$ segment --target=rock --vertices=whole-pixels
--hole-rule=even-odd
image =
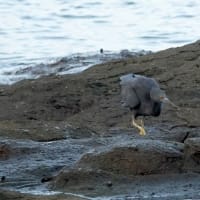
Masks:
[[[109,196],[111,195],[123,193],[125,189],[129,187],[129,184],[132,184],[134,179],[128,177],[110,173],[102,170],[98,170],[90,168],[75,168],[71,169],[65,169],[60,172],[49,185],[50,188],[56,190],[69,193],[80,193],[86,196],[92,197],[101,196]],[[101,197],[98,198],[101,199]]]
[[[91,169],[87,168],[77,168],[73,169],[64,170],[57,176],[55,178],[54,182],[51,183],[50,187],[59,191],[70,193],[77,193],[82,194],[85,196],[91,197],[90,199],[94,199],[92,197],[96,197],[95,199],[104,199],[104,197],[108,197],[108,199],[127,199],[127,195],[129,195],[130,199],[147,199],[147,196],[150,200],[152,196],[152,192],[156,193],[156,198],[162,199],[163,195],[168,199],[185,199],[185,195],[191,199],[199,199],[199,192],[198,192],[200,184],[199,181],[200,175],[195,173],[189,174],[190,173],[182,174],[183,173],[175,174],[161,174],[142,176],[122,176],[118,174],[109,173],[102,170]],[[138,192],[141,194],[140,198],[138,196]],[[189,189],[185,192],[184,190],[185,188]],[[190,187],[191,183],[194,186]]]
[[[109,172],[117,174],[126,175],[141,175],[154,174],[171,173],[180,172],[181,168],[183,164],[183,144],[175,142],[166,142],[157,140],[141,139],[137,139],[139,140],[134,140],[129,143],[116,144],[113,146],[104,147],[101,149],[97,149],[93,152],[84,155],[76,165],[81,168],[85,167],[89,167],[93,169],[100,169]]]
[[[199,67],[200,46],[198,42],[178,48],[173,48],[147,55],[109,62],[97,65],[77,74],[70,74],[62,76],[52,76],[42,77],[36,80],[24,80],[10,86],[0,86],[3,94],[0,99],[0,115],[0,132],[4,136],[4,130],[3,121],[15,121],[19,124],[24,122],[31,127],[35,123],[41,122],[43,124],[50,121],[53,122],[65,121],[77,126],[87,126],[91,129],[98,132],[113,127],[127,127],[130,122],[130,114],[122,108],[120,104],[120,94],[119,77],[124,74],[129,73],[135,73],[153,77],[160,83],[162,89],[165,89],[167,94],[173,102],[181,108],[178,112],[167,107],[159,118],[148,118],[146,124],[154,125],[159,121],[165,123],[178,124],[185,123],[189,126],[199,126],[200,111],[199,75]],[[45,133],[45,138],[49,135]],[[16,135],[20,132],[14,132]],[[28,137],[32,137],[30,133]]]
[[[124,184],[130,181],[129,179],[134,179],[133,177],[140,175],[164,174],[171,173],[180,173],[183,165],[183,144],[175,142],[167,142],[158,140],[144,139],[135,139],[131,141],[120,142],[97,148],[92,152],[86,154],[71,168],[63,169],[54,179],[52,183],[50,183],[51,188],[69,192],[77,192],[81,190],[85,190],[87,195],[87,188],[94,187],[92,195],[93,194],[105,192],[109,192],[109,188],[113,188],[115,185]]]
[[[52,177],[48,177],[46,176],[42,178],[41,181],[43,183],[51,181],[53,178]]]
[[[48,195],[37,195],[25,194],[17,192],[10,191],[0,190],[0,199],[3,200],[35,200],[88,200],[88,198],[81,197],[74,195],[70,194],[66,195],[64,194]]]
[[[115,178],[116,177],[107,172],[90,168],[80,168],[76,167],[78,168],[68,169],[62,170],[55,178],[53,182],[51,184],[51,188],[56,189],[60,189],[66,191],[70,191],[77,192],[82,188],[84,187],[84,189],[88,190],[88,188],[94,187],[94,190],[99,187],[103,187],[106,188],[105,182],[109,182],[110,180]],[[95,186],[94,184],[95,182]]]
[[[109,181],[106,183],[107,187],[112,187],[113,185],[114,184],[110,181]]]
[[[191,129],[186,126],[182,127],[172,127],[168,124],[166,124],[164,125],[156,123],[158,124],[153,125],[153,127],[151,126],[145,126],[146,131],[147,133],[144,138],[141,138],[136,129],[130,128],[125,128],[121,129],[117,128],[113,129],[110,129],[103,134],[106,136],[116,136],[120,137],[121,134],[121,138],[118,139],[122,141],[126,139],[129,140],[132,138],[137,139],[150,139],[154,140],[171,141],[182,143],[183,143],[185,139],[192,136],[194,137],[194,135],[197,136],[196,132],[192,132]],[[129,138],[126,138],[128,134]]]
[[[196,138],[190,138],[185,141],[184,154],[184,170],[189,171],[196,172],[200,173],[200,137]]]
[[[0,183],[1,181],[2,183],[6,181],[6,177],[4,176],[2,176],[1,179]]]
[[[64,122],[46,121],[48,122],[41,121],[37,121],[29,120],[17,121],[19,120],[13,118],[13,120],[4,120],[0,121],[0,135],[6,137],[6,138],[17,139],[29,139],[37,141],[52,141],[64,139],[66,138],[65,130],[67,130],[67,127],[68,123]]]
[[[11,149],[9,145],[5,144],[0,144],[0,160],[8,159],[11,154]]]

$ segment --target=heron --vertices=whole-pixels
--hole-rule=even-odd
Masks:
[[[122,106],[128,108],[129,108],[132,113],[132,125],[138,129],[139,130],[139,134],[143,136],[147,134],[144,127],[144,123],[142,119],[136,119],[140,116],[159,116],[161,112],[163,103],[168,103],[172,105],[173,107],[178,108],[174,103],[170,101],[168,97],[166,95],[165,91],[161,90],[161,89],[157,81],[153,78],[148,77],[136,74],[127,74],[120,77],[121,93],[121,98]]]

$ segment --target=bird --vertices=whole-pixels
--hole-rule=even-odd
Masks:
[[[131,74],[127,74],[120,77],[121,95],[121,102],[123,107],[128,108],[129,108],[132,113],[132,125],[138,129],[139,130],[139,134],[143,136],[147,134],[144,127],[144,123],[142,119],[138,120],[137,118],[141,116],[154,116],[156,117],[160,115],[162,108],[162,104],[164,103],[168,103],[172,105],[173,107],[178,108],[174,103],[170,101],[168,97],[166,95],[165,91],[160,88],[159,84],[154,78],[148,77],[142,75],[130,73]]]

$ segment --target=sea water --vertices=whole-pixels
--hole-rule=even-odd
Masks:
[[[87,58],[88,54],[93,56],[98,55],[101,48],[106,52],[113,52],[117,53],[124,49],[136,52],[142,50],[158,51],[166,48],[179,46],[199,40],[200,4],[200,0],[109,0],[105,1],[101,0],[13,0],[8,1],[0,0],[0,84],[7,84],[15,82],[24,78],[31,78],[32,74],[27,69],[24,75],[17,74],[17,71],[31,66],[31,70],[40,63],[44,63],[54,62],[56,59],[64,57],[76,57],[77,54]],[[75,63],[72,68],[77,68]],[[41,68],[46,65],[40,65]]]

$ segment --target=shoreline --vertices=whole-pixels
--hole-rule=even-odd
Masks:
[[[124,59],[132,57],[136,57],[152,53],[151,51],[140,50],[136,51],[130,50],[110,51],[106,51],[100,48],[99,52],[94,52],[76,53],[61,57],[56,58],[46,59],[46,62],[40,62],[33,64],[24,63],[20,64],[16,64],[13,66],[7,67],[3,67],[0,71],[1,80],[0,81],[0,85],[11,85],[16,83],[20,81],[27,80],[36,79],[41,77],[57,75],[61,75],[79,73],[93,66],[98,64],[102,64],[109,61]]]

